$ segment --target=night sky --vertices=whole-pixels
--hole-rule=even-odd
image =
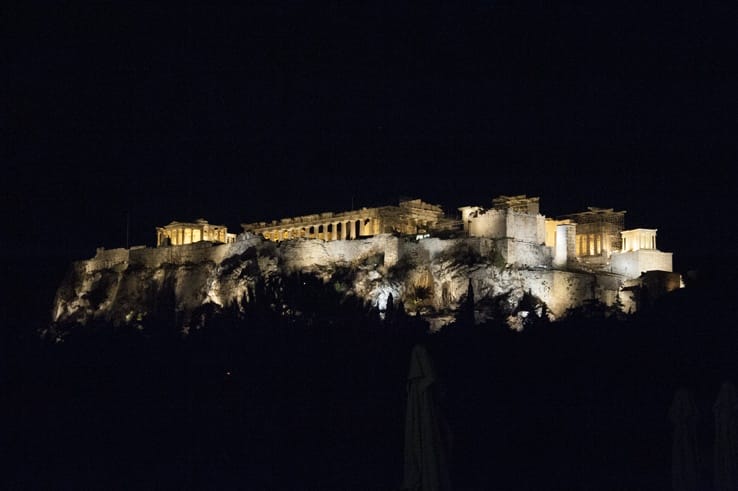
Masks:
[[[129,244],[155,245],[155,226],[202,217],[239,232],[239,223],[394,203],[401,197],[417,197],[441,205],[452,216],[461,205],[488,205],[499,193],[540,196],[542,214],[555,216],[597,206],[626,210],[626,228],[658,228],[658,248],[674,252],[675,267],[681,271],[732,254],[735,248],[735,206],[738,115],[738,18],[734,2],[693,4],[667,2],[661,6],[560,2],[289,2],[246,7],[182,2],[161,6],[146,2],[6,3],[0,16],[3,38],[0,126],[3,142],[2,243],[6,274],[18,275],[18,293],[43,312],[69,261],[93,257],[96,247],[117,248]]]

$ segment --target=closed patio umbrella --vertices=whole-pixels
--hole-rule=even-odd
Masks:
[[[449,473],[449,462],[448,429],[438,401],[436,373],[434,369],[432,360],[426,347],[422,345],[415,345],[412,350],[409,371],[407,379],[407,400],[405,430],[403,490],[422,491],[446,491],[451,489]]]
[[[689,390],[683,387],[676,391],[669,413],[669,418],[673,426],[672,451],[672,490],[677,491],[697,491],[697,438],[696,431],[697,409]]]
[[[735,387],[730,381],[724,381],[713,408],[715,423],[714,458],[714,486],[716,491],[738,491],[738,400]]]

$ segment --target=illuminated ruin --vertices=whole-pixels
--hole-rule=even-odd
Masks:
[[[455,232],[463,236],[490,239],[506,264],[521,267],[541,267],[568,270],[613,273],[636,279],[645,271],[672,272],[672,253],[659,251],[656,246],[656,229],[624,229],[625,212],[607,208],[588,207],[585,211],[568,214],[558,218],[546,217],[540,213],[540,198],[523,195],[503,195],[493,198],[491,207],[473,206],[459,206],[460,217],[447,218],[441,206],[428,203],[419,199],[401,200],[399,204],[339,212],[326,212],[241,225],[246,236],[255,235],[274,242],[304,239],[327,241],[356,240],[387,234],[418,238],[432,237],[440,232]],[[232,243],[238,238],[223,225],[212,225],[202,218],[192,222],[173,222],[157,229],[157,247],[186,245],[204,241],[219,243]]]
[[[222,243],[230,243],[236,241],[236,234],[228,233],[226,226],[209,224],[206,220],[201,218],[193,222],[182,222],[174,221],[163,227],[157,227],[157,247],[176,245],[183,245],[206,241]]]
[[[386,233],[398,233],[408,235],[425,234],[437,229],[444,224],[443,211],[440,206],[427,203],[419,199],[400,201],[398,206],[386,206],[333,213],[328,212],[257,223],[242,224],[243,231],[263,236],[266,240],[279,241],[302,238],[311,239],[319,239],[327,241],[360,239]]]
[[[624,228],[624,216],[626,212],[594,207],[588,207],[587,211],[566,215],[576,226],[575,250],[576,256],[583,264],[599,270],[606,265],[612,253],[621,250],[621,234]]]
[[[539,213],[539,198],[523,195],[495,197],[491,210],[477,206],[465,206],[459,208],[463,230],[470,236],[496,239],[508,252],[508,257],[520,258],[524,254],[536,253],[540,263],[539,250],[542,246],[550,250],[552,268],[615,273],[629,278],[636,278],[646,271],[672,272],[672,253],[659,251],[656,246],[656,229],[643,229],[624,230],[624,211],[616,211],[611,208],[588,207],[586,211],[566,215],[557,219],[545,217]]]
[[[561,318],[570,309],[596,302],[626,312],[637,312],[646,292],[653,297],[681,287],[681,275],[672,271],[672,253],[658,250],[655,228],[624,229],[625,211],[597,207],[559,217],[547,217],[540,213],[540,198],[517,195],[495,197],[488,206],[461,206],[454,218],[446,216],[441,207],[417,199],[400,201],[398,205],[307,215],[242,225],[244,232],[236,236],[223,225],[212,225],[202,218],[193,222],[173,222],[157,229],[157,247],[99,248],[92,259],[75,262],[71,273],[59,289],[54,306],[54,321],[83,321],[102,318],[117,324],[144,317],[163,290],[173,295],[175,311],[181,312],[183,325],[193,322],[188,316],[204,305],[241,305],[262,281],[278,282],[295,273],[313,275],[384,312],[390,298],[411,307],[436,329],[452,321],[472,284],[475,301],[475,323],[503,315],[511,328],[520,328],[527,315],[545,315],[551,319]],[[534,298],[546,309],[523,306],[525,298]]]

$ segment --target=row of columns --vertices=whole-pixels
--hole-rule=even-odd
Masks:
[[[636,251],[640,249],[656,249],[656,239],[655,234],[646,234],[632,235],[626,236],[624,233],[622,241],[622,251]]]
[[[381,231],[381,222],[379,218],[375,217],[343,221],[334,221],[316,224],[297,227],[288,227],[280,229],[263,232],[264,237],[270,240],[277,241],[287,240],[300,238],[319,239],[327,241],[356,239],[362,236],[378,235]]]
[[[603,238],[601,234],[581,234],[577,235],[578,245],[578,256],[586,256],[601,255],[603,251]]]
[[[202,229],[182,227],[164,232],[159,232],[158,235],[157,245],[163,245],[167,237],[172,245],[182,245],[197,242],[203,240],[203,233]]]
[[[195,243],[204,240],[227,242],[228,239],[226,230],[222,228],[206,230],[206,229],[187,227],[182,227],[174,229],[167,229],[159,230],[157,234],[157,246],[165,245],[166,238],[171,245],[181,245]]]

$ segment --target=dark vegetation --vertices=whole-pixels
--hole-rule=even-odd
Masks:
[[[738,381],[738,336],[735,294],[710,277],[664,297],[630,318],[619,318],[600,308],[572,312],[570,317],[557,323],[536,322],[519,334],[498,323],[473,326],[463,307],[456,323],[435,334],[426,333],[426,325],[395,303],[385,316],[312,277],[296,275],[277,285],[257,285],[240,308],[206,308],[198,313],[206,325],[182,337],[171,294],[163,293],[154,312],[138,328],[92,325],[73,327],[62,343],[29,335],[14,342],[12,356],[3,358],[5,427],[3,489],[237,489],[394,490],[401,485],[407,368],[413,344],[426,343],[436,363],[441,401],[453,438],[451,477],[457,490],[551,490],[670,489],[671,427],[666,415],[677,387],[692,389],[700,411],[698,426],[701,489],[710,489],[712,421],[711,406],[723,379]]]

